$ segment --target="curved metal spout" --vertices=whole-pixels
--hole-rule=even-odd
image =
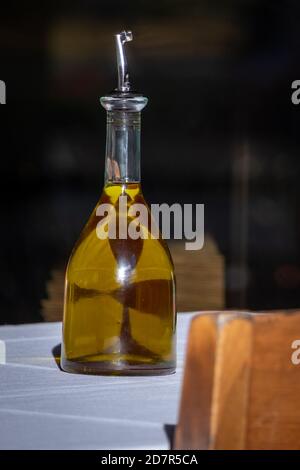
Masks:
[[[129,76],[126,57],[124,49],[124,44],[127,42],[132,41],[133,36],[131,31],[124,31],[115,35],[116,41],[117,62],[118,74],[118,86],[117,90],[122,92],[126,92],[130,91],[130,87]]]

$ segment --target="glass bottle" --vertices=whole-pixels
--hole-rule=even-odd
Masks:
[[[168,248],[158,231],[153,237],[153,219],[142,193],[140,181],[140,113],[147,103],[147,98],[131,91],[124,48],[124,44],[132,39],[132,32],[124,32],[116,35],[118,74],[118,89],[99,100],[107,112],[107,128],[105,182],[101,197],[72,252],[66,273],[61,368],[68,372],[93,374],[156,375],[173,373],[175,369],[175,336],[176,322],[174,268]],[[130,212],[137,203],[142,204],[146,211],[146,219],[139,223]],[[127,232],[131,223],[141,236],[130,237]],[[115,215],[115,231],[109,232],[108,223]]]

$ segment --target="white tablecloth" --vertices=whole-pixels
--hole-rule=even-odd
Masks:
[[[170,434],[177,421],[185,350],[189,323],[193,314],[178,314],[177,348],[177,371],[175,375],[156,377],[118,377],[75,375],[62,372],[55,362],[53,350],[57,349],[61,340],[61,323],[44,323],[31,325],[9,326],[0,326],[0,449],[170,449]]]

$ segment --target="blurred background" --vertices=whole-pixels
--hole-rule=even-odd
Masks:
[[[103,184],[106,120],[98,98],[116,87],[115,49],[113,35],[124,29],[132,29],[135,39],[127,48],[133,87],[150,98],[142,117],[142,173],[144,194],[149,203],[205,203],[205,249],[191,255],[177,244],[173,246],[175,262],[178,266],[179,309],[236,308],[261,310],[300,307],[300,286],[299,153],[300,147],[299,124],[300,108],[291,103],[291,82],[299,78],[300,22],[300,5],[298,1],[236,0],[162,0],[158,2],[147,0],[120,1],[76,0],[11,2],[1,6],[0,23],[0,79],[6,82],[7,104],[1,107],[1,158],[0,323],[32,322],[60,318],[63,274],[71,249],[100,195]]]

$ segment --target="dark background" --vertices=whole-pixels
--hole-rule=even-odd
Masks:
[[[0,79],[7,83],[7,104],[1,107],[1,154],[0,323],[41,321],[41,299],[46,297],[46,283],[53,269],[66,263],[72,247],[101,192],[103,181],[105,138],[105,113],[99,103],[99,98],[116,86],[115,52],[113,34],[124,29],[132,29],[135,38],[128,48],[131,77],[135,88],[149,97],[149,104],[143,113],[142,142],[142,171],[144,192],[148,202],[194,202],[205,204],[206,233],[213,237],[226,261],[226,306],[230,308],[267,309],[299,307],[300,265],[298,200],[299,196],[299,108],[291,103],[291,82],[299,78],[300,8],[298,1],[234,0],[180,0],[102,1],[98,0],[72,1],[2,2],[0,18]]]

